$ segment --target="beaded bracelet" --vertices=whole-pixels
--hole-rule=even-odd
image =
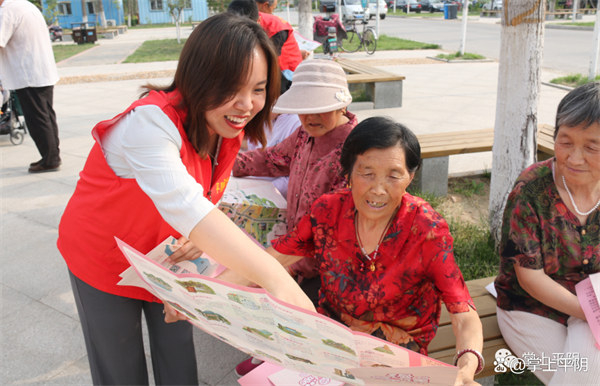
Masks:
[[[483,369],[485,365],[485,361],[482,355],[478,350],[472,349],[467,348],[467,349],[460,350],[454,357],[454,366],[456,366],[458,361],[464,354],[469,352],[473,354],[477,357],[478,361],[478,365],[476,371],[475,370],[475,375],[480,373]]]

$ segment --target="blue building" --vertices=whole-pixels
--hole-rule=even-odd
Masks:
[[[138,4],[139,24],[146,24],[169,23],[175,22],[169,12],[167,5],[168,0],[137,0]],[[180,20],[181,22],[200,21],[205,20],[208,16],[207,0],[186,0],[187,5],[184,9]]]
[[[57,17],[59,25],[64,28],[71,28],[73,23],[78,23],[82,21],[82,0],[58,0],[57,2],[58,12]],[[124,24],[123,0],[102,0],[106,21],[110,20],[114,21],[115,25],[120,25]],[[88,22],[96,22],[98,26],[100,22],[99,8],[96,1],[90,1],[86,0],[85,5],[87,10]],[[42,0],[42,6],[45,13],[47,6],[47,0]]]
[[[146,24],[169,23],[175,22],[169,12],[167,5],[168,0],[137,0],[138,6],[139,24]],[[59,25],[64,28],[71,28],[73,23],[78,23],[82,21],[82,0],[58,0],[57,5],[58,9],[58,13],[57,17]],[[207,0],[187,0],[188,6],[184,10],[180,20],[183,22],[205,20],[208,16]],[[121,25],[125,24],[125,17],[123,7],[123,0],[101,0],[103,4],[106,21],[114,21],[114,25]],[[96,1],[85,0],[85,4],[88,18],[88,22],[94,22],[100,26],[99,8]],[[47,6],[47,0],[42,0],[42,6],[45,12]]]

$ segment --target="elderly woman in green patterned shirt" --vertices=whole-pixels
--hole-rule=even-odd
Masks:
[[[500,272],[495,283],[498,294],[498,321],[503,337],[515,355],[520,357],[524,355],[537,361],[537,371],[533,372],[544,384],[600,384],[600,350],[593,345],[595,341],[575,292],[575,285],[600,269],[600,82],[595,82],[580,87],[567,94],[558,106],[554,137],[555,143],[555,157],[532,165],[521,174],[508,198],[503,220],[500,250],[501,258]]]

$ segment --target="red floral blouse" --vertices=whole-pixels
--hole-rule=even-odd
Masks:
[[[323,195],[313,204],[310,212],[301,219],[294,230],[273,242],[273,246],[279,253],[316,258],[321,278],[318,311],[353,327],[371,322],[373,326],[368,332],[427,355],[427,347],[438,327],[442,298],[450,313],[468,312],[469,307],[475,308],[453,254],[453,241],[446,222],[425,200],[406,193],[403,197],[400,207],[379,248],[374,271],[369,270],[370,263],[365,265],[356,237],[354,222],[355,206],[349,189],[343,189],[334,193]]]

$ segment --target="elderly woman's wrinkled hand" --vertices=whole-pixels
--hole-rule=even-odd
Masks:
[[[196,247],[191,241],[184,237],[180,237],[177,242],[173,247],[174,251],[168,258],[171,263],[175,264],[182,261],[189,260],[193,260],[198,258],[202,255],[203,251]]]

